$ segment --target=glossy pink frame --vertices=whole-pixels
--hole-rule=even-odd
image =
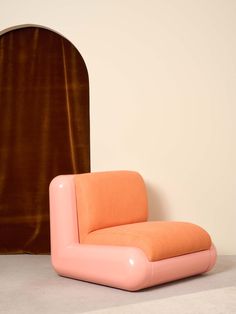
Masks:
[[[64,276],[105,285],[127,290],[132,291],[138,290],[155,285],[195,275],[209,271],[214,266],[216,259],[216,251],[213,245],[210,250],[202,251],[155,262],[150,262],[141,249],[133,247],[112,246],[104,245],[88,245],[79,243],[77,217],[74,175],[62,175],[53,179],[50,185],[50,215],[51,237],[51,253],[52,265],[58,274]]]

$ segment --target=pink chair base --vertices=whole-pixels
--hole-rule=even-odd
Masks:
[[[132,291],[139,290],[148,287],[187,277],[203,273],[208,271],[214,266],[216,259],[216,251],[214,246],[207,250],[171,258],[154,262],[150,262],[145,255],[142,250],[134,247],[128,247],[101,245],[93,245],[79,244],[77,218],[75,189],[74,182],[74,175],[57,176],[52,182],[50,186],[51,246],[52,264],[58,274],[64,276]]]

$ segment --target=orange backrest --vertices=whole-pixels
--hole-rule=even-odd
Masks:
[[[147,221],[147,198],[145,186],[143,179],[137,172],[127,171],[112,171],[108,172],[104,172],[90,173],[75,175],[75,179],[77,206],[79,231],[80,242],[84,240],[88,233],[100,229],[114,226]]]

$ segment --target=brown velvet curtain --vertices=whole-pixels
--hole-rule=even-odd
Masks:
[[[88,76],[85,64],[80,54],[70,42],[61,36],[51,31],[36,27],[28,27],[11,31],[0,36],[0,253],[50,253],[48,187],[52,178],[60,174],[90,172],[89,118],[89,89]]]

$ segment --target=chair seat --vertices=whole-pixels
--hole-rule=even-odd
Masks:
[[[89,233],[83,241],[82,244],[111,245],[139,247],[145,254],[149,261],[158,261],[164,259],[178,256],[201,251],[210,249],[212,243],[209,234],[203,229],[195,224],[184,222],[162,221],[150,221],[144,222],[123,225],[101,229]]]

